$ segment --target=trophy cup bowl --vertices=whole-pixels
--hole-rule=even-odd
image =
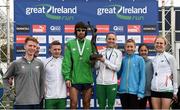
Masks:
[[[94,60],[95,61],[99,58],[103,57],[101,54],[97,53],[96,54],[92,54],[90,57],[90,60],[93,61]]]

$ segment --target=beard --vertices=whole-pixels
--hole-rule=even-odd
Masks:
[[[81,33],[76,36],[76,37],[80,39],[84,39],[85,38],[85,34],[83,33]]]

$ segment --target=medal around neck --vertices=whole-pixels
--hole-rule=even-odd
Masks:
[[[82,60],[83,58],[81,55],[79,59]]]
[[[84,42],[82,48],[80,48],[79,42],[80,41],[76,40],[77,45],[80,58],[78,59],[82,60],[84,58],[82,57],[85,47],[86,43],[86,39]]]

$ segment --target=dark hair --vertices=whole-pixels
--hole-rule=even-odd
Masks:
[[[81,21],[79,23],[78,21],[75,25],[75,27],[74,32],[76,36],[77,34],[77,29],[79,28],[86,29],[85,34],[86,37],[87,33],[87,25]]]
[[[50,47],[49,45],[50,49],[53,45],[61,45],[61,44],[58,40],[54,40],[56,41],[51,42]]]
[[[141,47],[145,46],[148,50],[149,52],[149,47],[145,44],[143,43],[139,45],[138,52],[140,51]]]
[[[38,44],[39,43],[37,39],[33,37],[28,36],[27,38],[26,36],[25,43],[26,45],[28,41],[32,41]]]
[[[110,31],[110,32],[106,34],[106,40],[108,36],[110,34],[114,34],[116,37],[116,33],[112,31]]]

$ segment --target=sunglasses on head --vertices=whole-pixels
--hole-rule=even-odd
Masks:
[[[79,31],[85,32],[87,30],[85,29],[77,28],[76,31],[81,32]]]

